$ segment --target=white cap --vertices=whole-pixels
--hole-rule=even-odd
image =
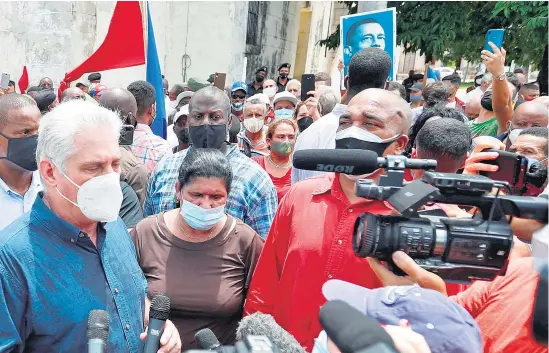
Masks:
[[[250,102],[252,100],[257,99],[261,101],[265,104],[270,104],[270,102],[269,98],[266,94],[262,93],[258,93],[250,97],[246,100],[246,102]]]
[[[192,97],[194,94],[194,92],[190,91],[183,91],[185,92],[181,92],[177,97],[175,101],[176,102],[176,106],[183,98],[189,97]]]
[[[278,93],[274,96],[273,105],[274,106],[277,102],[287,100],[285,101],[289,101],[295,106],[293,107],[297,106],[298,102],[298,100],[292,93],[285,91]]]
[[[189,104],[182,106],[179,111],[175,114],[173,122],[175,125],[175,123],[178,119],[180,117],[184,115],[187,116],[189,113]]]

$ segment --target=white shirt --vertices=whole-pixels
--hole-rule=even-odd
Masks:
[[[178,138],[173,129],[174,124],[172,124],[167,127],[167,140],[173,148],[173,147],[177,147],[179,144]]]
[[[19,217],[30,210],[38,193],[43,190],[39,172],[35,171],[33,173],[30,186],[26,193],[22,196],[10,189],[8,185],[0,178],[0,230],[1,230],[10,224]]]
[[[295,146],[294,151],[309,149],[335,149],[335,138],[339,123],[339,118],[346,111],[347,105],[337,104],[334,108],[332,112],[322,117],[309,126],[309,127],[298,136]],[[324,172],[311,171],[292,168],[292,184],[319,174]]]

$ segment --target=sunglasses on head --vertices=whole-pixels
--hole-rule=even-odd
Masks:
[[[232,98],[235,99],[244,99],[246,96],[246,94],[232,94]]]

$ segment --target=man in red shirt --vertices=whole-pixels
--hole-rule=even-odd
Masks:
[[[339,174],[327,174],[305,180],[294,185],[280,203],[252,280],[245,306],[245,314],[260,312],[272,315],[280,326],[290,332],[309,352],[313,347],[313,340],[321,330],[318,315],[319,309],[326,301],[321,291],[323,283],[332,278],[339,279],[369,288],[381,287],[381,283],[365,259],[355,256],[351,242],[355,221],[362,211],[386,216],[393,210],[387,202],[360,198],[355,195],[355,182],[362,177],[377,180],[384,170],[378,170],[371,174],[358,177]],[[408,140],[407,135],[412,111],[404,100],[388,91],[377,89],[367,89],[358,94],[350,101],[346,113],[340,116],[336,139],[336,148],[358,148],[374,150],[380,155],[401,154]]]

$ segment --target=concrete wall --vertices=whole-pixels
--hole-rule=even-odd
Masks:
[[[295,60],[299,27],[300,9],[300,3],[296,1],[262,1],[260,2],[249,2],[249,8],[253,9],[257,9],[258,13],[257,33],[258,45],[246,44],[245,54],[247,58],[247,64],[246,75],[248,80],[253,79],[256,69],[265,66],[269,69],[268,76],[272,78],[276,78],[278,74],[277,70],[280,64],[285,62],[290,63],[293,67]],[[244,18],[248,18],[240,13],[237,15]],[[247,27],[245,22],[244,28]]]
[[[186,71],[187,77],[199,77],[205,80],[213,72],[227,72],[227,84],[242,78],[246,56],[248,59],[248,79],[258,66],[269,66],[273,75],[281,62],[294,62],[299,21],[299,2],[262,2],[262,20],[260,24],[261,42],[255,53],[246,49],[246,38],[248,2],[199,2],[174,2],[149,2],[161,68],[171,85],[183,82],[183,68],[182,57],[186,53],[192,61]],[[0,71],[11,73],[13,81],[18,81],[24,65],[28,67],[31,85],[37,84],[40,78],[47,76],[52,78],[56,87],[67,71],[78,65],[100,46],[106,36],[115,5],[115,1],[74,1],[70,2],[4,2],[0,14]],[[103,80],[107,87],[126,86],[134,80],[145,79],[145,65],[138,67],[119,69],[102,72]],[[145,37],[146,38],[146,17],[144,16]],[[86,82],[87,73],[80,80]]]
[[[23,66],[27,65],[31,84],[37,84],[41,77],[48,76],[58,83],[67,70],[83,60],[92,53],[96,32],[96,7],[95,2],[19,2],[2,2],[2,7],[0,13],[0,71],[10,73],[11,79],[17,82],[21,75]]]

